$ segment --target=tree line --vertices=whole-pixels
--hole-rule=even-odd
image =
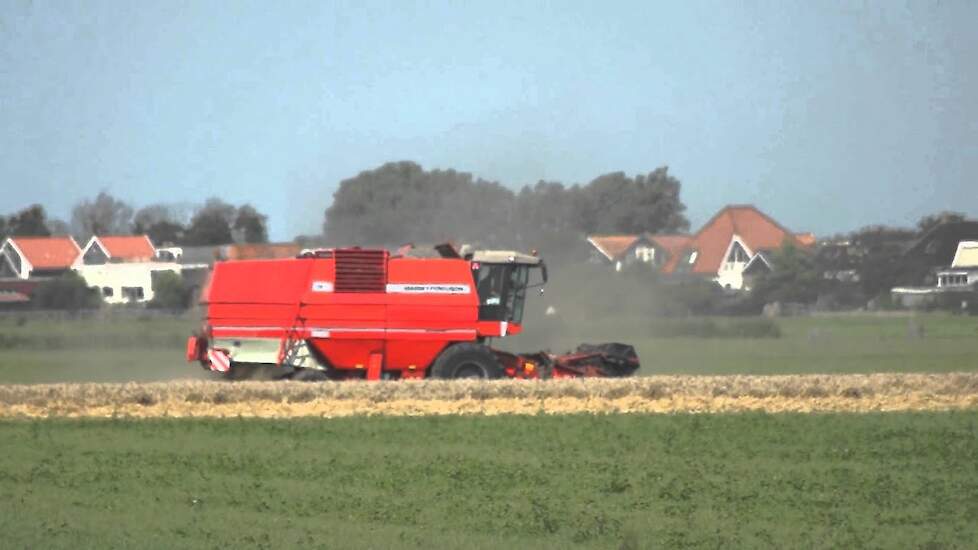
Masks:
[[[207,199],[202,205],[182,204],[153,204],[137,209],[105,192],[100,192],[96,197],[79,202],[72,208],[70,224],[55,218],[49,218],[42,205],[36,204],[6,216],[0,215],[0,240],[9,236],[31,236],[72,235],[80,242],[85,242],[93,235],[114,235],[147,234],[156,246],[173,245],[198,246],[221,245],[235,242],[258,243],[267,242],[267,217],[249,204],[235,206],[216,198]]]
[[[326,240],[333,245],[354,245],[395,246],[411,242],[418,244],[451,240],[489,247],[530,249],[539,248],[552,252],[580,245],[580,235],[590,233],[682,232],[690,229],[685,206],[680,198],[681,182],[664,167],[632,177],[620,171],[602,175],[583,185],[544,181],[513,191],[497,182],[477,178],[468,173],[451,170],[426,170],[413,161],[390,162],[342,181],[325,213],[323,228]]]

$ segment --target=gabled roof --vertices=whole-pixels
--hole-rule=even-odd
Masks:
[[[591,235],[586,239],[611,262],[621,258],[639,239],[644,237],[641,235]]]
[[[771,271],[771,263],[767,256],[768,252],[762,251],[755,254],[745,266],[742,273],[747,274],[760,270]]]
[[[147,235],[120,235],[110,236],[93,236],[86,245],[83,250],[85,254],[93,247],[98,247],[111,262],[145,262],[152,261],[156,255],[156,251],[152,243]]]
[[[692,238],[687,235],[657,235],[646,233],[632,235],[592,235],[587,238],[589,242],[610,261],[615,261],[620,259],[628,253],[635,246],[640,243],[649,244],[665,251],[670,258],[679,253]]]
[[[81,251],[79,247],[72,237],[68,236],[38,237],[18,237],[14,236],[7,239],[34,270],[69,269]]]
[[[793,241],[796,245],[808,248],[807,240],[799,238],[752,205],[732,205],[724,208],[706,223],[692,238],[685,250],[696,253],[691,272],[701,274],[714,274],[718,273],[731,243],[735,236],[748,248],[751,255],[760,251],[777,249],[787,240]],[[667,273],[675,271],[681,258],[676,254],[662,270]]]
[[[125,261],[151,261],[155,256],[155,248],[147,235],[128,235],[124,236],[101,236],[95,237],[109,257],[113,259]]]
[[[952,268],[978,268],[978,241],[963,241],[958,244],[958,247],[951,265]]]
[[[978,241],[978,221],[962,221],[960,222],[950,222],[939,224],[923,235],[906,249],[905,256],[922,259],[931,266],[946,266],[952,263],[958,247],[962,241]]]
[[[692,238],[690,235],[674,234],[676,235],[649,235],[648,239],[667,252],[670,258],[672,258],[680,254],[685,247],[691,242]]]

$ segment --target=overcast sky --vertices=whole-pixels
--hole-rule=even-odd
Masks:
[[[103,189],[135,205],[218,196],[233,203],[251,202],[268,215],[273,239],[318,231],[338,181],[391,160],[413,159],[427,168],[456,168],[515,187],[542,179],[584,183],[605,172],[642,173],[666,163],[681,182],[694,228],[726,203],[755,203],[790,228],[827,234],[876,223],[911,224],[926,213],[952,208],[978,217],[978,2],[781,2],[474,2],[468,3],[350,2],[127,2],[2,0],[0,8],[0,214],[40,201],[54,217],[69,218],[71,205]]]

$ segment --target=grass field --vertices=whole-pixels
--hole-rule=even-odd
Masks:
[[[635,345],[642,363],[641,374],[775,374],[972,371],[978,369],[978,317],[942,315],[884,316],[867,314],[784,318],[775,320],[781,332],[781,338],[701,338],[656,336],[656,322],[640,319],[624,319],[571,322],[552,320],[548,326],[531,327],[526,334],[514,338],[505,345],[517,349],[531,349],[534,342],[547,342],[555,351],[568,349],[578,342],[623,341]],[[717,323],[738,323],[739,319],[718,319]]]
[[[892,316],[849,316],[788,318],[776,320],[781,338],[704,338],[656,336],[663,322],[638,319],[588,319],[572,322],[550,319],[535,322],[525,334],[497,342],[505,348],[524,352],[545,348],[563,352],[581,342],[622,341],[636,345],[643,366],[639,374],[769,374],[974,371],[978,368],[978,318],[942,315]],[[0,318],[0,383],[101,382],[146,381],[205,377],[203,370],[182,360],[186,336],[199,325],[197,318],[191,317],[57,321],[29,319],[20,324],[15,317]],[[738,319],[719,320],[715,323],[739,323]]]
[[[670,548],[793,547],[816,548],[972,548],[978,533],[978,412],[845,415],[645,415],[368,418],[329,420],[61,420],[0,421],[0,530],[5,548],[152,547],[486,548],[511,547]]]

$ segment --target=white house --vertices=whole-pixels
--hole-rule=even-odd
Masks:
[[[791,243],[800,248],[811,248],[815,243],[814,235],[807,233],[792,233],[752,205],[731,205],[722,209],[693,235],[592,235],[587,239],[596,252],[592,257],[610,263],[620,270],[622,265],[639,261],[649,264],[661,273],[699,276],[712,280],[724,288],[732,290],[749,290],[753,279],[762,271],[771,269],[769,258],[763,255],[779,248],[786,243]]]
[[[153,299],[154,277],[161,272],[181,273],[182,265],[172,261],[157,261],[158,254],[148,237],[144,235],[138,236],[93,236],[83,249],[74,264],[73,269],[83,277],[88,285],[99,289],[106,303],[117,304],[149,301]]]
[[[962,289],[978,283],[978,241],[960,241],[950,268],[937,272],[937,288],[946,290]]]
[[[56,236],[54,237],[10,237],[4,240],[0,250],[0,278],[7,278],[28,279],[34,277],[54,276],[69,270],[80,254],[80,248],[71,236]]]

